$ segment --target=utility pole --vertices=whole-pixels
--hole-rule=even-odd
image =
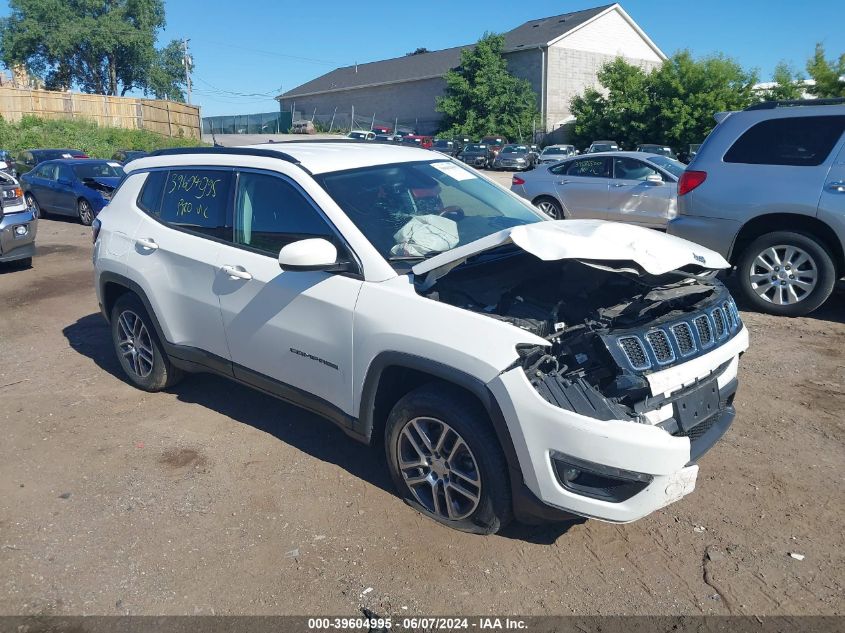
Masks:
[[[182,42],[184,51],[183,62],[185,69],[185,73],[187,92],[187,103],[191,104],[191,85],[190,70],[192,66],[192,61],[188,51],[188,46],[189,38],[183,38]]]

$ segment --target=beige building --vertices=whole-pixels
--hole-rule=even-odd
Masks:
[[[559,136],[563,126],[572,120],[569,108],[572,97],[597,84],[596,74],[602,65],[618,56],[645,68],[652,68],[661,64],[667,57],[624,10],[618,3],[581,11],[529,21],[505,33],[505,55],[511,73],[529,81],[534,89],[541,118],[538,127]],[[437,51],[339,68],[295,88],[277,97],[283,109],[294,109],[309,118],[315,113],[324,121],[328,115],[348,117],[354,107],[356,124],[369,123],[372,117],[378,122],[394,122],[416,126],[418,133],[432,133],[438,128],[440,116],[435,109],[435,98],[443,94],[445,72],[459,65],[461,54],[470,45]]]

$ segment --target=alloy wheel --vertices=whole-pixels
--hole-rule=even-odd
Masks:
[[[94,217],[93,211],[89,203],[85,200],[80,200],[78,204],[79,216],[80,220],[84,225],[88,226],[92,224]]]
[[[554,219],[560,219],[558,216],[558,210],[552,202],[546,200],[542,200],[536,205],[538,209],[550,217]]]
[[[416,499],[423,507],[440,518],[450,520],[464,519],[475,511],[481,499],[481,478],[477,460],[465,441],[451,426],[440,420],[429,417],[417,417],[406,423],[399,434],[397,455],[399,468],[405,483]]]
[[[33,196],[28,193],[25,197],[25,201],[28,207],[32,209],[34,214],[36,218],[41,218],[41,212]]]
[[[154,353],[151,338],[146,326],[140,317],[135,313],[129,310],[125,310],[118,316],[118,344],[119,352],[126,361],[130,370],[140,378],[146,378],[152,371],[154,364]]]
[[[791,305],[800,302],[812,293],[818,283],[819,273],[814,259],[804,250],[796,246],[783,244],[769,247],[757,255],[749,269],[749,280],[752,288],[759,297],[770,303],[778,305]]]

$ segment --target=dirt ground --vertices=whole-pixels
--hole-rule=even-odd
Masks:
[[[41,220],[34,268],[0,275],[0,614],[314,614],[359,615],[363,606],[381,615],[477,614],[842,614],[845,579],[843,483],[845,407],[845,292],[812,317],[788,320],[743,311],[753,341],[741,364],[737,420],[727,435],[702,461],[697,490],[683,500],[631,525],[612,525],[596,521],[531,528],[513,525],[503,536],[483,537],[455,533],[417,514],[394,496],[381,454],[354,443],[328,422],[264,395],[211,376],[195,375],[167,393],[145,394],[123,382],[104,319],[99,315],[92,283],[90,230],[71,221]]]

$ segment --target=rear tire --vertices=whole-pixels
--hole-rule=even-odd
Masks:
[[[78,200],[78,216],[81,223],[85,226],[91,226],[95,217],[93,209],[88,201],[83,198]]]
[[[37,219],[46,218],[48,214],[42,210],[34,197],[31,193],[27,193],[25,196],[26,205],[33,209],[34,214]]]
[[[554,220],[565,219],[565,215],[561,205],[556,199],[548,196],[542,196],[533,201],[533,205]]]
[[[760,311],[775,315],[793,317],[809,314],[821,306],[832,293],[837,275],[833,259],[826,246],[812,235],[788,231],[777,231],[760,236],[745,248],[737,262],[739,289],[746,301]]]
[[[395,486],[406,503],[428,517],[451,528],[475,534],[494,534],[507,525],[512,519],[511,495],[507,463],[489,420],[478,402],[461,390],[447,384],[434,383],[418,388],[401,398],[389,415],[385,430],[385,448],[389,470]]]
[[[124,373],[133,385],[145,391],[154,392],[173,386],[182,379],[183,373],[170,362],[156,333],[153,323],[140,299],[134,293],[126,293],[118,298],[111,312],[111,329],[114,348]]]

